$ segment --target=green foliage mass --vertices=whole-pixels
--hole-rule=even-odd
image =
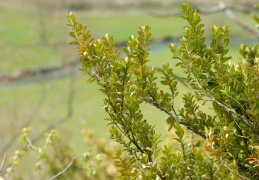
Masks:
[[[156,69],[147,66],[149,59],[149,51],[148,47],[151,35],[149,26],[140,27],[137,35],[130,36],[126,48],[122,48],[126,56],[121,57],[112,36],[107,34],[101,40],[92,38],[89,29],[77,22],[73,13],[67,14],[72,30],[69,34],[76,39],[69,44],[79,44],[78,51],[81,62],[80,70],[85,72],[89,77],[90,82],[95,81],[100,87],[100,91],[105,95],[104,102],[104,108],[108,115],[107,121],[110,128],[110,138],[115,140],[123,146],[123,150],[129,154],[127,160],[121,158],[122,151],[116,152],[117,165],[121,166],[120,175],[122,179],[237,179],[259,179],[259,62],[258,45],[250,46],[243,43],[240,47],[241,62],[236,63],[232,62],[231,58],[228,54],[229,32],[228,26],[220,27],[214,26],[211,30],[211,40],[209,44],[205,43],[203,26],[198,12],[187,3],[182,5],[183,18],[188,22],[179,48],[175,43],[170,45],[174,60],[178,61],[177,65],[184,69],[185,77],[183,77],[184,83],[191,90],[181,97],[184,103],[184,107],[177,107],[174,101],[179,94],[177,87],[177,81],[173,75],[173,69],[169,63],[163,65],[162,74],[162,81],[158,81],[158,73]],[[153,126],[149,124],[142,114],[141,103],[147,103],[168,115],[167,122],[169,126],[168,131],[175,131],[176,136],[174,139],[179,143],[179,147],[175,147],[169,142],[161,141]],[[212,106],[212,112],[204,112],[200,110],[200,105],[207,102]],[[168,90],[161,90],[161,86],[166,86]],[[189,138],[190,133],[194,137],[191,142]]]

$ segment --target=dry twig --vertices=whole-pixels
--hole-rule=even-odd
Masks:
[[[7,156],[6,152],[3,157],[3,158],[0,168],[0,173],[1,173],[4,167],[6,160]]]
[[[233,11],[241,12],[242,13],[251,15],[254,13],[251,10],[240,6],[227,6],[222,0],[218,0],[218,5],[214,7],[207,9],[201,9],[197,8],[197,11],[201,14],[211,14],[216,13],[223,12],[231,19],[241,27],[247,30],[258,38],[259,38],[259,30],[258,30],[252,26],[251,26],[241,19],[234,14]],[[154,16],[161,17],[163,18],[173,16],[182,15],[181,13],[172,11],[171,12],[163,13],[157,13],[149,11],[148,14],[150,14]]]

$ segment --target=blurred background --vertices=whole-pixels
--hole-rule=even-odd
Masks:
[[[79,22],[89,27],[94,37],[100,38],[107,33],[114,35],[114,40],[118,42],[118,48],[124,47],[130,34],[137,34],[138,26],[151,25],[152,40],[149,65],[159,67],[169,61],[173,67],[176,63],[168,47],[169,43],[179,43],[179,39],[183,36],[184,27],[187,23],[179,17],[180,9],[179,5],[186,1],[180,0],[18,0],[0,0],[0,162],[5,152],[9,158],[16,149],[22,149],[26,147],[19,139],[21,129],[25,127],[33,127],[30,136],[33,143],[40,145],[44,139],[44,133],[48,132],[53,129],[57,129],[64,144],[69,144],[75,155],[84,152],[88,145],[84,141],[84,131],[98,139],[109,140],[107,123],[103,119],[107,117],[102,106],[102,93],[97,91],[98,87],[93,83],[86,83],[87,78],[79,70],[80,62],[76,52],[76,46],[67,45],[73,39],[68,36],[69,30],[66,14],[72,11]],[[191,5],[200,10],[202,21],[205,25],[205,35],[209,40],[211,27],[215,25],[220,26],[228,25],[230,30],[230,54],[235,62],[239,60],[238,52],[240,43],[244,42],[253,43],[258,43],[258,37],[227,16],[225,11],[211,12],[220,5],[217,0],[191,0]],[[243,22],[249,27],[254,28],[256,22],[250,17],[259,12],[253,7],[259,0],[224,0],[225,5]],[[153,111],[152,107],[143,105],[143,113],[150,122],[156,126],[156,130],[164,135],[166,128],[165,121],[166,115],[158,111]],[[35,179],[35,174],[30,166],[35,160],[22,162],[22,168],[17,167],[15,179]],[[35,155],[28,153],[26,159],[35,159]],[[182,70],[175,68],[175,74],[181,76]],[[181,92],[187,91],[180,83],[179,88]],[[183,105],[179,99],[179,106]]]

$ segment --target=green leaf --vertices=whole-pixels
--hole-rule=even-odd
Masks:
[[[254,113],[251,109],[247,109],[246,112],[250,115],[254,115]]]
[[[73,41],[69,43],[71,45],[75,44],[79,44],[77,41]]]

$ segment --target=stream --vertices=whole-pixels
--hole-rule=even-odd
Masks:
[[[54,67],[46,68],[38,70],[34,70],[30,71],[22,72],[23,74],[19,77],[7,77],[7,80],[1,80],[0,83],[0,88],[13,88],[42,82],[43,81],[50,80],[54,78],[60,79],[78,75],[82,74],[84,73],[78,70],[80,66],[79,58],[78,57],[73,61],[69,62],[65,64],[63,64],[58,67]],[[159,42],[151,42],[149,46],[150,50],[150,53],[152,53],[165,50],[169,50],[169,49],[168,45],[172,43],[172,39],[167,41]],[[251,45],[255,43],[258,43],[258,39],[254,38],[255,39],[237,39],[230,41],[230,45],[234,46],[238,46],[245,41],[249,43],[249,45]],[[125,54],[122,49],[122,47],[126,47],[126,45],[121,45],[117,46],[121,52],[121,56],[124,56]],[[180,45],[180,43],[178,40],[177,44]]]

